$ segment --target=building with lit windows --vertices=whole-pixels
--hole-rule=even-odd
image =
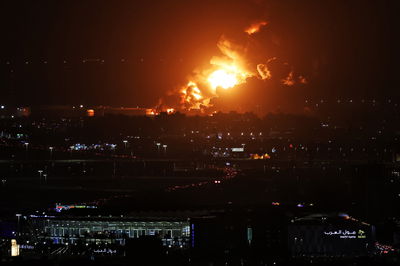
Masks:
[[[189,219],[181,218],[159,217],[140,217],[136,218],[131,216],[88,216],[30,216],[29,226],[31,231],[35,233],[36,237],[44,241],[48,241],[57,244],[75,243],[104,244],[103,243],[125,245],[126,239],[138,238],[142,236],[156,236],[160,238],[164,246],[175,246],[186,247],[190,234]]]

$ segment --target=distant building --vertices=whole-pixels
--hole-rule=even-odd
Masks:
[[[152,116],[155,114],[153,110],[149,108],[129,107],[121,107],[99,106],[88,108],[82,105],[73,106],[65,105],[54,105],[50,106],[45,105],[41,106],[35,106],[31,108],[23,107],[25,108],[17,108],[17,116],[28,116],[32,114],[33,116],[46,117],[82,117],[86,116],[90,117],[97,116],[114,115],[137,116]]]
[[[294,220],[288,229],[288,239],[290,253],[294,257],[351,257],[366,256],[373,252],[375,240],[375,227],[368,224],[354,219],[345,214],[333,215],[315,214]]]
[[[236,259],[245,258],[250,253],[258,257],[266,259],[281,257],[287,257],[287,227],[286,216],[280,209],[272,209],[249,211],[231,211],[224,213],[193,218],[190,225],[191,233],[190,242],[191,254],[194,260],[215,259]]]
[[[125,107],[115,107],[103,106],[99,106],[89,110],[88,111],[87,115],[92,116],[117,115],[136,116],[152,116],[155,114],[154,113],[153,109],[135,107],[137,108]]]
[[[160,217],[111,216],[88,216],[30,216],[30,228],[34,228],[36,237],[45,241],[49,241],[55,244],[75,243],[79,242],[100,244],[104,243],[125,245],[125,240],[132,238],[138,238],[142,236],[156,236],[162,240],[163,245],[170,246],[185,246],[190,234],[189,223],[187,219],[182,218]]]
[[[78,106],[58,105],[44,105],[40,106],[35,106],[31,107],[31,110],[30,115],[34,116],[35,117],[45,117],[58,118],[63,117],[61,118],[70,117],[82,117],[86,115],[86,110],[82,105]]]

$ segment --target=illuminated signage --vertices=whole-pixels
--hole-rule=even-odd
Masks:
[[[105,249],[97,249],[92,252],[97,253],[98,253],[105,254],[103,253],[110,254],[116,254],[117,251],[116,250],[104,248]]]
[[[33,250],[34,248],[34,246],[30,245],[20,245],[20,249],[28,249]]]
[[[244,152],[244,148],[242,147],[238,148],[231,148],[231,151],[234,152]]]
[[[359,238],[357,239],[362,239],[366,238],[366,236],[365,231],[361,230],[356,231],[344,230],[337,230],[335,231],[324,231],[323,234],[327,236],[336,237],[338,237],[342,239],[354,239]]]
[[[361,238],[362,239],[366,238],[365,232],[362,230],[358,230],[358,233],[357,238]]]

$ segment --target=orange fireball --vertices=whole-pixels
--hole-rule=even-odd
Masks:
[[[229,73],[223,69],[220,69],[215,71],[208,77],[208,81],[213,89],[217,89],[215,88],[220,87],[226,89],[233,87],[238,84],[238,81],[235,74],[233,73]]]
[[[271,80],[275,74],[271,65],[277,64],[277,57],[271,57],[264,63],[260,62],[255,64],[248,61],[249,46],[240,45],[234,42],[222,35],[217,44],[220,54],[211,58],[209,66],[203,69],[196,69],[188,78],[188,82],[183,86],[178,88],[174,93],[178,92],[180,99],[180,106],[175,107],[181,110],[197,110],[203,112],[213,106],[213,99],[225,94],[220,89],[227,90],[246,82],[248,78],[254,77],[263,80]],[[303,76],[296,77],[292,70],[286,77],[280,80],[283,85],[292,86],[298,82],[306,85],[307,81]],[[252,35],[260,31],[260,29],[269,23],[265,21],[259,21],[252,24],[243,31],[249,35]],[[167,110],[168,113],[173,113],[177,109],[171,109],[171,111]],[[268,158],[268,155],[262,155],[263,158]]]

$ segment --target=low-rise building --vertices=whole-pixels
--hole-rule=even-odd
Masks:
[[[75,243],[79,242],[100,244],[104,243],[124,245],[126,240],[132,238],[138,238],[142,236],[158,236],[166,246],[186,246],[190,233],[189,222],[187,218],[173,217],[136,217],[131,215],[127,216],[104,216],[100,215],[74,216],[63,216],[30,216],[29,227],[31,231],[35,234],[37,238],[57,244]]]

